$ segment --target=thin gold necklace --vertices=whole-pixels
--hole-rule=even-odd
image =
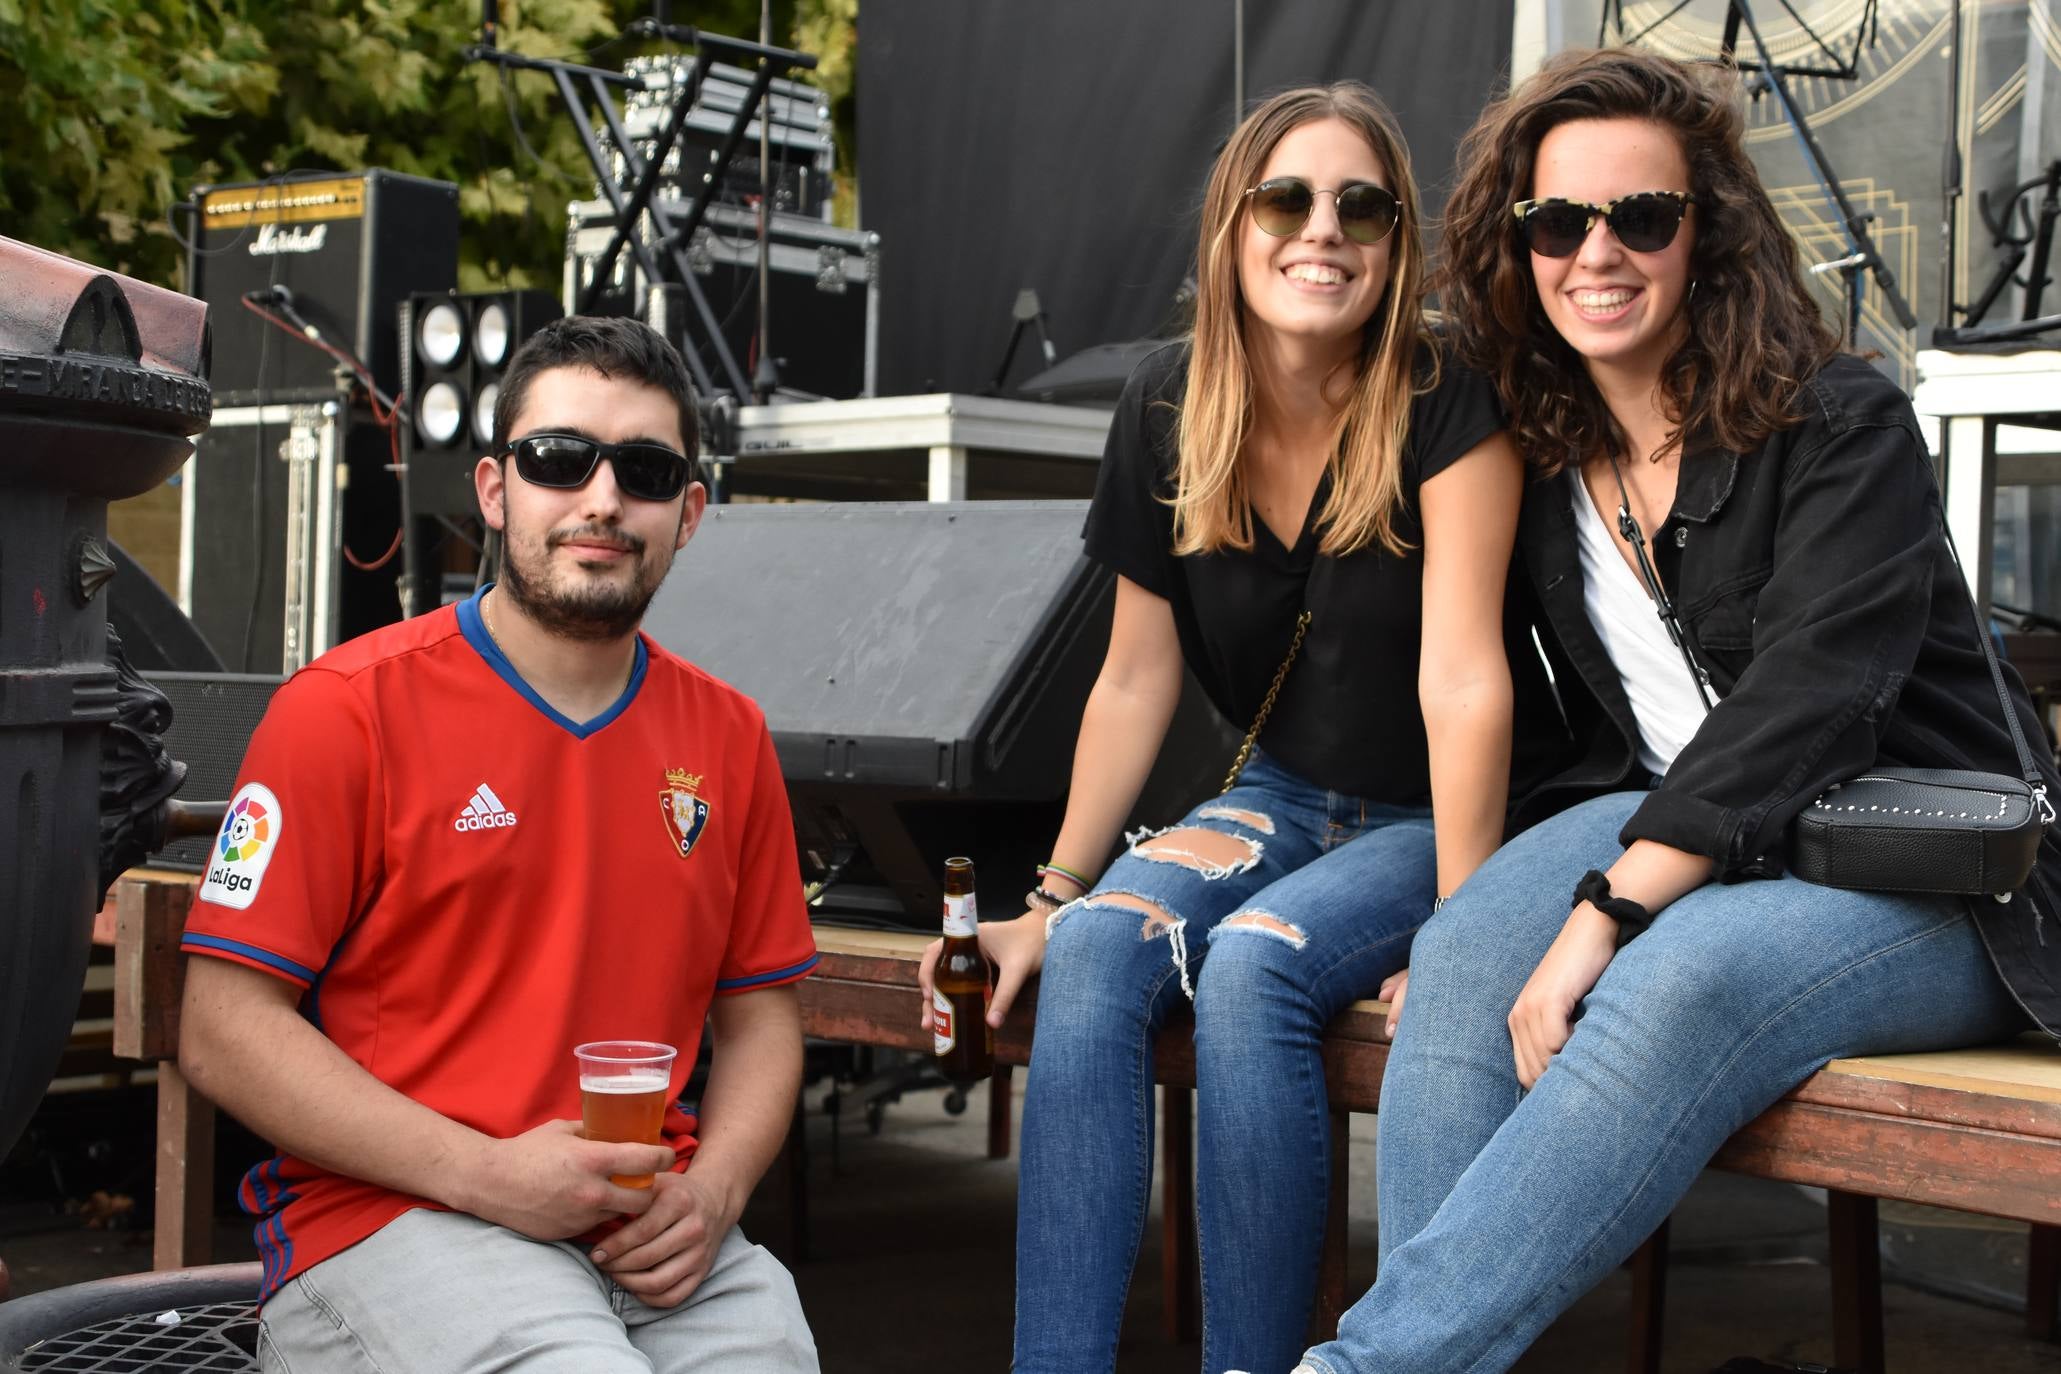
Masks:
[[[506,652],[499,640],[494,628],[492,610],[494,590],[491,590],[481,603],[483,625],[496,649],[506,658]]]

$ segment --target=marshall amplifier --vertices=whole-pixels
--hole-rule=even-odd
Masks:
[[[214,334],[212,381],[217,406],[332,400],[337,392],[335,359],[267,323],[243,304],[247,293],[290,292],[291,309],[367,364],[381,389],[393,394],[401,381],[396,332],[399,304],[413,292],[452,289],[456,283],[459,217],[455,185],[381,170],[201,188],[188,275],[189,291],[210,303]]]

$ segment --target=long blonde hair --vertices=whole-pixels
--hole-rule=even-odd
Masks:
[[[1376,541],[1393,554],[1407,547],[1394,531],[1394,514],[1402,499],[1402,466],[1422,323],[1424,263],[1417,192],[1406,144],[1393,115],[1369,87],[1350,81],[1286,91],[1267,100],[1240,124],[1213,166],[1204,199],[1197,263],[1197,292],[1190,365],[1178,422],[1177,490],[1174,499],[1175,553],[1185,555],[1252,548],[1253,531],[1248,482],[1239,459],[1253,422],[1252,376],[1243,336],[1244,302],[1238,279],[1239,244],[1249,211],[1246,195],[1282,138],[1304,124],[1337,117],[1361,135],[1383,163],[1401,208],[1392,236],[1387,290],[1365,327],[1350,396],[1336,420],[1328,463],[1332,490],[1319,519],[1322,553],[1334,556],[1354,552]]]

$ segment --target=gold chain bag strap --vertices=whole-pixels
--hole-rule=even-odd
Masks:
[[[1299,615],[1288,651],[1274,677],[1252,724],[1245,736],[1220,791],[1220,796],[1232,790],[1243,768],[1248,762],[1256,744],[1257,739],[1273,708],[1286,677],[1296,657],[1312,619],[1312,613],[1305,608]]]

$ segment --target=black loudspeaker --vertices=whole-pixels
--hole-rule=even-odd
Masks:
[[[514,290],[482,293],[419,293],[401,306],[398,335],[402,356],[402,387],[408,399],[411,420],[403,429],[401,444],[408,522],[403,600],[409,617],[435,609],[441,598],[449,522],[469,519],[479,513],[472,473],[479,457],[492,451],[494,410],[506,368],[519,346],[544,325],[564,316],[557,299],[539,291]]]
[[[210,302],[214,336],[212,379],[216,409],[279,401],[320,401],[336,395],[335,359],[273,327],[243,304],[248,292],[270,299],[284,287],[293,311],[368,366],[382,391],[399,389],[400,359],[396,341],[396,311],[409,293],[450,289],[456,282],[459,218],[455,185],[381,170],[202,188],[195,192],[199,210],[187,275],[190,293]]]
[[[162,737],[168,755],[188,765],[188,775],[177,797],[184,802],[226,801],[232,797],[236,778],[251,738],[284,677],[212,673],[152,672],[144,676],[169,698],[173,711],[172,723]],[[211,838],[189,838],[175,842],[149,857],[148,866],[198,872],[205,869],[212,845]]]
[[[220,672],[224,668],[219,656],[172,597],[122,547],[110,540],[107,546],[116,570],[108,595],[108,626],[119,636],[129,665],[141,674],[164,671]]]
[[[1059,830],[1083,705],[1106,650],[1115,577],[1082,555],[1079,534],[1085,501],[712,506],[645,618],[654,639],[755,698],[765,710],[788,786],[807,881],[828,883],[815,914],[825,919],[932,929],[938,921],[942,862],[957,853],[976,859],[980,901],[990,916],[1015,914]],[[1190,682],[1133,821],[1165,825],[1220,785],[1239,739]]]
[[[194,624],[231,672],[276,672],[289,665],[289,635],[296,666],[350,638],[397,619],[395,536],[400,524],[400,498],[389,433],[362,407],[345,408],[334,403],[217,409],[211,428],[201,436],[186,477],[187,513],[182,523],[183,556],[190,571],[186,593]]]

